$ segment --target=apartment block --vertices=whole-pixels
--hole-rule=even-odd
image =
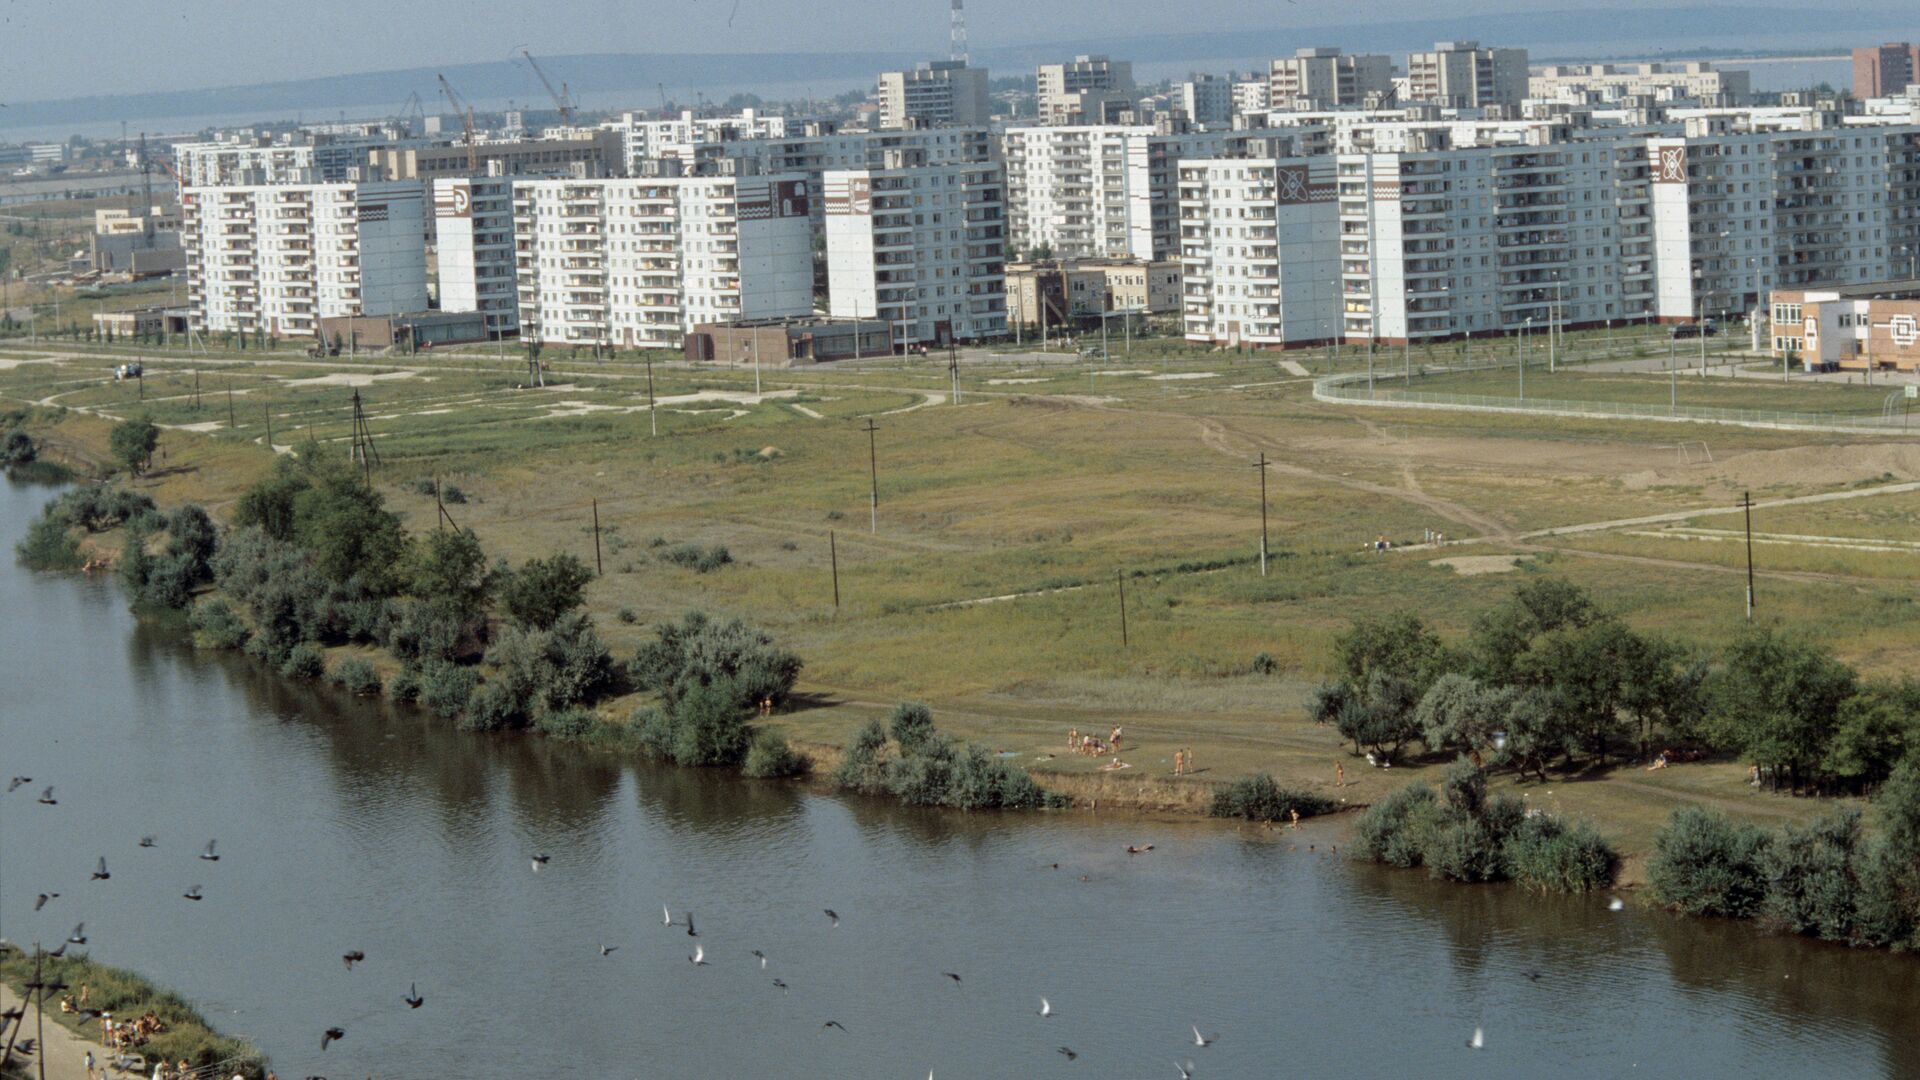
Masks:
[[[1411,53],[1408,59],[1406,100],[1439,104],[1456,108],[1517,107],[1529,94],[1528,52],[1524,49],[1504,48],[1481,48],[1477,40],[1437,42],[1432,51]]]
[[[1606,101],[1626,96],[1675,96],[1724,105],[1739,105],[1751,96],[1750,73],[1744,70],[1723,70],[1706,61],[1613,63],[1549,65],[1533,68],[1528,78],[1528,97],[1544,99],[1591,94]]]
[[[1852,49],[1853,90],[1856,97],[1865,98],[1898,96],[1908,86],[1920,82],[1920,47],[1906,42]]]
[[[470,147],[464,142],[378,147],[367,152],[367,161],[384,179],[407,179],[421,181],[484,174],[539,176],[579,170],[590,176],[620,176],[625,170],[624,143],[619,132],[598,130],[573,138],[525,140],[480,140]]]
[[[501,176],[438,178],[432,181],[432,209],[437,241],[437,272],[439,309],[448,312],[475,312],[483,314],[488,338],[498,338],[518,333],[512,178]]]
[[[200,331],[268,334],[284,337],[314,335],[319,317],[397,314],[422,311],[428,307],[424,198],[419,184],[402,182],[191,187],[182,196],[183,237],[188,275],[188,303],[190,323]]]
[[[555,344],[679,349],[695,324],[808,315],[813,311],[809,205],[812,195],[802,175],[663,176],[614,179],[552,179],[515,182],[512,193],[520,337]]]
[[[1130,61],[1114,61],[1103,55],[1080,55],[1071,62],[1039,65],[1036,76],[1037,100],[1040,120],[1043,124],[1056,125],[1102,124],[1117,121],[1120,113],[1133,111],[1136,90]]]
[[[1003,138],[1011,245],[1014,250],[1029,253],[1043,248],[1054,258],[1118,257],[1150,260],[1176,258],[1178,247],[1177,204],[1178,162],[1183,158],[1209,158],[1225,154],[1239,136],[1233,131],[1166,132],[1143,126],[1106,125],[1071,127],[1016,127],[1006,129]]]
[[[1269,77],[1269,108],[1280,109],[1362,106],[1385,97],[1393,88],[1393,66],[1389,57],[1382,55],[1346,55],[1334,47],[1302,48],[1292,57],[1272,60]]]
[[[671,157],[691,160],[699,155],[699,147],[738,141],[783,138],[789,133],[785,117],[763,115],[752,109],[745,109],[737,115],[699,118],[690,110],[672,118],[647,119],[641,114],[629,112],[607,127],[621,137],[626,174],[639,174],[644,160]]]
[[[1268,77],[1257,77],[1235,82],[1232,88],[1234,116],[1245,117],[1267,112],[1271,107],[1271,83]]]
[[[889,154],[882,168],[829,171],[825,178],[826,250],[831,314],[837,318],[878,318],[892,327],[891,342],[902,348],[1000,337],[1005,331],[1005,174],[999,163],[931,164],[909,150]]]
[[[1212,128],[1230,128],[1235,112],[1235,83],[1231,78],[1205,73],[1195,73],[1177,88],[1177,108],[1184,113],[1190,122]]]
[[[922,63],[913,70],[885,72],[879,76],[877,92],[880,107],[879,126],[890,129],[965,126],[983,126],[991,120],[987,69],[970,67],[961,60],[937,60]]]
[[[1008,263],[1005,273],[1008,324],[1038,331],[1044,317],[1046,326],[1058,327],[1106,313],[1129,312],[1147,314],[1182,310],[1181,267],[1177,260],[1155,261],[1093,259],[1044,263]]]
[[[323,138],[310,142],[248,138],[173,144],[172,149],[174,164],[185,187],[241,185],[336,183],[358,178],[353,171],[365,167],[370,149],[381,144],[371,139]]]
[[[1336,341],[1341,333],[1340,215],[1335,196],[1333,157],[1181,161],[1178,174],[1184,328],[1187,339],[1237,346],[1300,347]]]

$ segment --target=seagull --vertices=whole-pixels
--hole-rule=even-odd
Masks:
[[[54,787],[50,785],[44,791],[37,801],[42,804],[47,805],[57,805],[57,800],[53,797]]]
[[[91,876],[91,880],[108,880],[111,876],[108,870],[105,858],[101,856],[98,861],[96,869]]]
[[[320,1050],[324,1051],[331,1042],[343,1039],[345,1035],[344,1029],[339,1027],[330,1027],[324,1032]]]
[[[693,916],[689,910],[686,915],[686,919],[687,935],[691,937],[698,937]]]
[[[1038,1015],[1044,1018],[1050,1017],[1054,1014],[1049,1001],[1044,997],[1040,998],[1041,1004]]]
[[[424,998],[417,993],[417,984],[410,983],[410,992],[408,996],[403,999],[411,1009],[419,1009],[424,1002]]]
[[[198,858],[207,861],[219,861],[220,856],[215,852],[216,840],[210,840],[207,845],[205,850]]]
[[[689,958],[690,962],[696,966],[707,966],[707,962],[704,958],[704,950],[702,946],[696,945],[695,951]]]
[[[77,924],[66,940],[69,943],[80,945],[86,945],[88,940],[84,932],[85,925],[84,922]]]
[[[599,955],[605,958],[620,947],[616,945],[607,945],[603,944],[599,946]]]
[[[1538,971],[1530,971],[1532,970],[1521,973],[1529,980],[1537,982],[1543,977],[1543,973]]]
[[[156,846],[156,838],[152,836],[143,836],[139,842],[140,848],[152,848]]]
[[[823,909],[826,916],[832,921],[832,925],[837,928],[839,924],[839,915],[832,909]]]
[[[1192,1080],[1193,1074],[1193,1063],[1190,1061],[1184,1064],[1176,1061],[1174,1064],[1182,1080]]]
[[[365,955],[363,951],[357,949],[344,954],[342,958],[347,970],[351,971],[355,963],[364,961]]]
[[[37,895],[36,902],[34,908],[35,912],[39,911],[52,899],[60,897],[60,893],[42,893]]]
[[[1478,1050],[1484,1048],[1484,1034],[1482,1028],[1476,1026],[1471,1037],[1466,1044],[1468,1048]]]
[[[1192,1028],[1195,1045],[1203,1048],[1209,1046],[1218,1036],[1204,1036],[1195,1024]]]
[[[201,890],[201,886],[196,884],[189,889],[183,896],[192,901],[198,901],[203,899]]]
[[[789,992],[789,986],[782,979],[776,978],[771,981],[773,986],[783,991],[783,993]]]
[[[537,873],[550,861],[551,855],[544,853],[538,853],[531,856],[531,868],[533,872]]]
[[[1078,1053],[1066,1046],[1062,1046],[1057,1049],[1058,1053],[1064,1056],[1071,1062],[1077,1059]]]
[[[839,1022],[835,1020],[830,1020],[822,1024],[822,1030],[829,1028],[834,1028],[846,1033],[847,1029]]]
[[[674,923],[669,909],[663,904],[663,926],[671,927]]]
[[[951,972],[942,972],[943,976],[951,980],[958,986],[962,981],[961,977],[959,974]]]
[[[759,960],[762,970],[765,970],[768,964],[768,959],[764,952],[758,949],[754,949],[751,954]]]
[[[1624,903],[1620,898],[1616,897],[1610,900],[1608,904],[1608,910],[1615,912],[1624,910]]]
[[[18,776],[13,776],[10,781],[7,790],[8,794],[24,785],[32,781],[32,777]]]

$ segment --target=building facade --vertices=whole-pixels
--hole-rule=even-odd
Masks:
[[[1187,339],[1235,346],[1302,347],[1336,341],[1340,335],[1340,217],[1334,195],[1334,158],[1325,155],[1309,158],[1184,161],[1178,169],[1184,328]]]
[[[1920,82],[1920,46],[1904,42],[1852,49],[1853,90],[1856,97],[1869,98],[1897,96],[1908,86]]]
[[[1908,280],[1825,289],[1776,290],[1770,295],[1771,343],[1775,358],[1811,369],[1894,371],[1920,374],[1920,281]]]
[[[1528,54],[1525,49],[1483,48],[1475,41],[1437,42],[1432,51],[1411,53],[1408,58],[1406,100],[1434,103],[1456,108],[1518,107],[1529,94]]]
[[[1114,61],[1103,55],[1082,55],[1067,63],[1043,64],[1037,68],[1036,81],[1038,110],[1041,123],[1051,125],[1103,124],[1117,121],[1121,112],[1134,110],[1135,85],[1130,61]]]
[[[1333,47],[1302,48],[1292,57],[1272,60],[1269,76],[1269,107],[1275,109],[1321,108],[1342,106],[1357,107],[1385,97],[1393,90],[1393,64],[1386,55],[1348,55]]]
[[[881,73],[878,84],[879,126],[890,129],[986,125],[992,119],[988,90],[988,73],[985,69],[969,67],[963,60],[925,61],[913,70]]]
[[[1548,65],[1533,68],[1528,78],[1528,97],[1550,99],[1569,94],[1594,94],[1607,100],[1624,96],[1677,96],[1720,105],[1740,105],[1751,96],[1750,73],[1744,70],[1723,70],[1706,61],[1611,63]]]
[[[1006,164],[1011,249],[1023,253],[1042,251],[1056,259],[1097,258],[1169,259],[1177,255],[1177,172],[1180,159],[1221,156],[1242,137],[1231,131],[1166,131],[1144,126],[1101,125],[1073,127],[1011,127],[1004,132],[1002,153]]]
[[[1177,107],[1191,123],[1212,128],[1230,128],[1235,114],[1235,81],[1230,78],[1206,73],[1195,73],[1185,82],[1180,84],[1177,90]]]
[[[505,176],[439,178],[432,181],[432,212],[437,244],[438,308],[450,312],[475,312],[483,315],[487,336],[495,340],[518,332],[518,295],[515,283],[516,265],[513,208],[513,180]]]
[[[827,172],[824,182],[826,251],[831,314],[837,318],[880,319],[893,328],[893,344],[902,348],[995,338],[1005,334],[1005,174],[999,163],[931,165],[908,150],[888,155],[884,167]]]

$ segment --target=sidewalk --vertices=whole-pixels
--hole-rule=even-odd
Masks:
[[[93,1051],[97,1064],[103,1064],[110,1058],[103,1045],[89,1041],[48,1015],[43,1023],[46,1046],[36,1044],[34,1056],[24,1057],[16,1051],[13,1061],[29,1063],[32,1075],[38,1076],[38,1063],[44,1054],[47,1080],[88,1080],[84,1063],[86,1051]],[[11,1010],[20,1004],[20,997],[7,987],[0,985],[0,1008]],[[20,1038],[36,1037],[34,1011],[28,1008]]]

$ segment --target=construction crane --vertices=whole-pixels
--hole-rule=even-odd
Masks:
[[[477,144],[473,108],[458,96],[454,89],[442,73],[436,76],[446,97],[462,120],[468,152],[469,173],[477,173]]]
[[[560,91],[556,92],[552,84],[529,51],[524,48],[520,52],[526,58],[557,108],[563,124],[572,124],[574,109],[564,82]]]
[[[416,135],[420,129],[420,122],[424,120],[424,105],[418,93],[413,91],[399,112],[389,119],[390,124],[409,135]]]

